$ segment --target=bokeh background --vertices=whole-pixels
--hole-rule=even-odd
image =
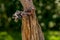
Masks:
[[[36,8],[36,15],[40,25],[41,25],[41,27],[45,37],[45,40],[60,40],[60,0],[33,0],[33,2]],[[22,40],[21,35],[21,19],[17,21],[19,22],[15,22],[13,18],[12,20],[12,16],[16,11],[17,10],[23,10],[23,8],[20,2],[18,1],[20,0],[0,0],[0,40]]]

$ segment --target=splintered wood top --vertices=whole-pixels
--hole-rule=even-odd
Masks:
[[[30,6],[33,10],[34,8],[33,1],[31,0],[20,0],[21,3],[24,9],[25,10],[30,8]]]

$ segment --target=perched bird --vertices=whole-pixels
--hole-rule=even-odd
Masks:
[[[18,19],[21,19],[21,11],[18,10],[14,13],[12,18],[15,19],[16,22]]]

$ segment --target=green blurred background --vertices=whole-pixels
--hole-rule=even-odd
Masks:
[[[60,0],[33,0],[34,4],[36,8],[36,15],[40,25],[41,25],[42,29],[43,33],[44,31],[45,40],[60,40]],[[15,22],[13,18],[12,20],[12,16],[16,11],[17,10],[23,10],[23,8],[20,2],[18,1],[20,0],[0,0],[0,40],[22,40],[21,35],[21,19],[17,21],[19,22]]]

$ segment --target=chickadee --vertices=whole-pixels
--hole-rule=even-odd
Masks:
[[[21,19],[21,11],[18,10],[14,13],[12,18],[15,19],[16,22],[18,19]]]

